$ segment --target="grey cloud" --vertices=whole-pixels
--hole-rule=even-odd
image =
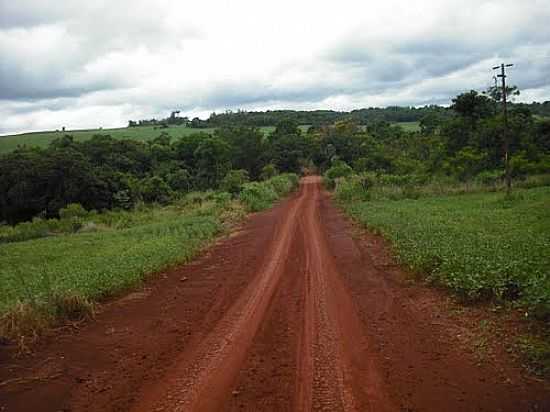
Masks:
[[[342,25],[332,39],[295,55],[291,41],[271,56],[249,57],[247,45],[266,33],[252,32],[236,36],[232,31],[246,16],[231,17],[210,21],[222,9],[216,4],[203,8],[186,5],[175,12],[165,12],[176,3],[166,0],[98,1],[88,2],[74,1],[0,0],[0,113],[8,113],[16,119],[9,125],[41,124],[41,112],[70,113],[76,121],[89,115],[87,108],[121,113],[120,126],[126,122],[126,116],[154,116],[178,108],[188,112],[260,107],[341,108],[325,106],[334,102],[348,109],[372,105],[401,104],[448,104],[453,95],[472,88],[482,89],[491,84],[491,66],[504,60],[517,64],[510,72],[510,81],[524,90],[535,90],[531,95],[542,96],[537,90],[550,90],[550,25],[550,9],[537,0],[522,2],[521,6],[511,0],[462,3],[449,1],[444,8],[436,7],[436,18],[410,22],[384,31],[372,24]],[[491,11],[483,7],[494,7],[508,12],[491,21]],[[510,23],[506,30],[500,30],[501,20]],[[223,41],[234,37],[242,40],[233,43]],[[370,12],[376,13],[376,6],[372,4]]]

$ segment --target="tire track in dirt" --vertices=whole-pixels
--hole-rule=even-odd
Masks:
[[[379,238],[367,234],[356,240],[350,236],[350,226],[331,203],[329,196],[321,191],[319,177],[304,177],[299,192],[269,211],[252,216],[240,233],[222,240],[194,262],[160,275],[143,293],[135,293],[106,306],[97,318],[78,333],[53,338],[32,356],[23,360],[0,350],[0,381],[15,377],[24,380],[56,371],[56,377],[39,383],[0,387],[0,409],[4,412],[35,411],[229,411],[454,411],[529,411],[550,410],[549,384],[527,378],[506,354],[500,354],[482,367],[455,338],[468,328],[457,329],[456,319],[444,312],[445,298],[435,290],[408,283],[405,275],[388,256],[387,249]]]
[[[145,394],[136,404],[132,412],[162,410],[167,407],[175,411],[218,411],[226,399],[264,316],[284,271],[284,265],[296,228],[296,216],[306,197],[303,191],[288,211],[286,218],[280,227],[276,228],[277,232],[269,250],[266,251],[265,260],[256,278],[230,309],[212,333],[206,337],[191,357],[186,356],[176,360],[176,365],[157,387]]]
[[[320,179],[311,177],[305,181],[311,193],[310,198],[301,217],[304,229],[303,236],[307,239],[305,276],[307,281],[302,345],[299,357],[303,360],[298,371],[298,387],[297,410],[364,411],[389,411],[395,409],[385,392],[382,381],[374,361],[365,350],[367,343],[359,320],[348,293],[341,281],[341,276],[330,253],[321,224],[319,213],[320,191]]]

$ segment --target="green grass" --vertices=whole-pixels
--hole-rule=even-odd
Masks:
[[[83,141],[89,139],[96,134],[107,134],[114,138],[119,140],[128,139],[143,141],[148,141],[157,137],[164,131],[174,138],[178,138],[188,134],[200,132],[213,133],[215,129],[213,128],[198,129],[181,126],[175,126],[167,128],[160,128],[152,126],[144,126],[142,127],[106,129],[79,130],[60,132],[62,131],[50,131],[20,134],[4,136],[0,136],[0,154],[9,152],[15,150],[18,146],[23,145],[31,147],[47,147],[52,140],[68,134],[73,136],[76,141]],[[275,127],[271,126],[261,127],[261,129],[265,135],[274,131]],[[303,125],[299,127],[305,132],[310,127],[307,125]]]
[[[213,210],[206,213],[199,210],[189,214],[167,214],[159,220],[125,229],[59,236],[5,244],[0,247],[0,312],[5,311],[19,301],[46,302],[52,294],[76,293],[88,298],[96,299],[130,286],[147,274],[156,271],[169,264],[188,259],[209,239],[219,232],[221,224],[217,213]]]
[[[420,131],[420,122],[416,121],[412,121],[414,122],[397,122],[393,124],[400,126],[403,129],[408,132],[413,132]]]
[[[20,145],[25,145],[35,147],[45,147],[52,141],[67,134],[73,136],[76,141],[82,141],[90,139],[94,134],[108,134],[117,139],[129,139],[141,141],[146,141],[151,140],[157,137],[164,131],[174,138],[201,131],[208,133],[214,132],[212,128],[204,129],[197,129],[179,126],[176,126],[163,129],[152,126],[143,126],[145,127],[81,130],[60,132],[53,131],[30,133],[6,136],[0,136],[0,153],[12,151]]]
[[[136,286],[147,276],[168,266],[187,261],[226,227],[244,216],[245,210],[254,211],[270,207],[274,201],[288,194],[298,183],[297,175],[281,174],[265,181],[245,184],[238,200],[233,200],[228,192],[192,192],[168,207],[142,205],[133,211],[110,211],[103,213],[80,211],[78,216],[68,216],[58,220],[37,219],[14,227],[0,225],[0,338],[23,341],[60,320],[84,316],[92,310],[94,302]],[[263,189],[258,192],[246,189],[250,185]]]
[[[550,315],[550,186],[530,189],[517,189],[511,199],[507,199],[503,193],[483,193],[401,200],[352,201],[341,202],[346,211],[364,225],[379,232],[391,241],[400,260],[414,270],[470,299],[496,298],[505,301],[514,301],[524,305],[536,315],[546,316]]]
[[[90,308],[93,302],[127,289],[139,284],[146,276],[174,264],[187,261],[224,228],[224,223],[242,217],[244,213],[241,205],[226,196],[194,195],[170,207],[146,209],[133,212],[110,212],[104,215],[91,215],[85,218],[85,222],[95,221],[94,231],[90,231],[90,225],[84,225],[85,231],[74,234],[57,235],[24,241],[0,244],[0,336],[18,340],[23,335],[34,335],[58,320],[67,317],[67,311],[77,312],[83,308]]]

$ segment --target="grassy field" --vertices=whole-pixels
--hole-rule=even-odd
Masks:
[[[146,275],[172,264],[188,260],[210,239],[222,230],[222,208],[212,204],[190,210],[164,209],[148,216],[152,219],[146,223],[138,224],[141,218],[137,218],[135,224],[125,228],[125,223],[119,226],[115,221],[112,226],[100,225],[95,232],[62,235],[0,245],[0,335],[9,338],[32,335],[59,318],[79,316],[85,316],[94,301],[135,285]]]
[[[83,130],[67,131],[63,132],[59,131],[52,131],[29,133],[14,135],[0,136],[0,154],[15,150],[20,145],[25,145],[33,147],[46,147],[53,140],[68,134],[73,136],[77,141],[81,141],[89,139],[96,134],[107,134],[116,139],[131,139],[141,141],[148,141],[157,137],[164,131],[174,138],[178,138],[188,134],[200,132],[213,133],[214,128],[199,129],[180,126],[175,126],[167,128],[160,128],[152,126],[145,126],[143,127],[104,129]],[[276,128],[271,126],[260,128],[266,136]],[[299,127],[305,132],[310,127],[307,125],[303,125]]]
[[[139,284],[147,276],[168,266],[188,260],[221,231],[244,217],[246,211],[259,210],[269,207],[278,199],[286,195],[297,185],[298,179],[295,174],[278,175],[266,181],[247,184],[237,199],[232,200],[230,193],[216,192],[192,193],[166,207],[141,207],[133,211],[111,211],[99,214],[92,212],[76,217],[70,217],[71,221],[52,225],[41,218],[12,227],[0,225],[0,338],[17,339],[35,334],[60,319],[84,316],[93,308],[93,302]],[[76,228],[75,233],[59,232],[60,228]],[[54,232],[43,233],[43,227],[55,227]],[[78,219],[78,225],[72,225],[74,219]]]
[[[0,136],[0,154],[15,150],[20,145],[24,145],[34,147],[45,147],[53,140],[68,134],[73,136],[77,141],[81,141],[89,139],[96,134],[108,134],[117,139],[131,139],[141,141],[148,141],[157,137],[164,131],[174,138],[178,138],[189,134],[198,132],[213,133],[215,128],[197,129],[180,126],[174,126],[164,129],[153,126],[143,126],[145,127],[102,129],[79,130],[60,132],[62,131],[50,131],[29,133],[4,136]],[[395,124],[400,125],[405,131],[420,131],[419,122],[401,122]],[[271,126],[261,127],[261,129],[265,135],[274,131],[275,127]],[[301,125],[302,132],[306,132],[310,125]]]
[[[81,130],[60,132],[54,131],[30,133],[6,136],[0,136],[0,153],[12,151],[19,145],[23,145],[41,147],[45,147],[53,140],[68,134],[73,136],[77,141],[81,141],[89,139],[96,134],[108,134],[117,139],[132,139],[140,141],[146,141],[154,139],[164,132],[175,138],[199,131],[210,133],[215,129],[196,129],[178,126],[163,129],[150,126],[142,127],[107,129]]]
[[[420,131],[420,122],[397,122],[396,125],[398,125],[408,132],[413,132]]]
[[[496,298],[500,300],[518,302],[538,315],[549,316],[550,309],[550,186],[530,189],[518,189],[509,200],[501,193],[483,193],[413,199],[341,202],[348,213],[364,225],[382,234],[391,241],[400,260],[414,270],[466,297],[473,299]]]

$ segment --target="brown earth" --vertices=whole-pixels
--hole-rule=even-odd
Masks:
[[[550,385],[525,375],[521,367],[502,350],[482,363],[463,337],[469,335],[468,324],[451,313],[445,294],[412,282],[393,262],[380,238],[366,234],[357,238],[352,236],[352,228],[331,203],[329,197],[320,190],[319,177],[304,178],[299,192],[269,211],[251,216],[238,232],[219,241],[193,263],[161,274],[139,291],[104,306],[95,319],[76,331],[56,333],[43,339],[32,355],[18,357],[14,347],[4,345],[0,352],[0,411],[300,411],[550,411]]]

